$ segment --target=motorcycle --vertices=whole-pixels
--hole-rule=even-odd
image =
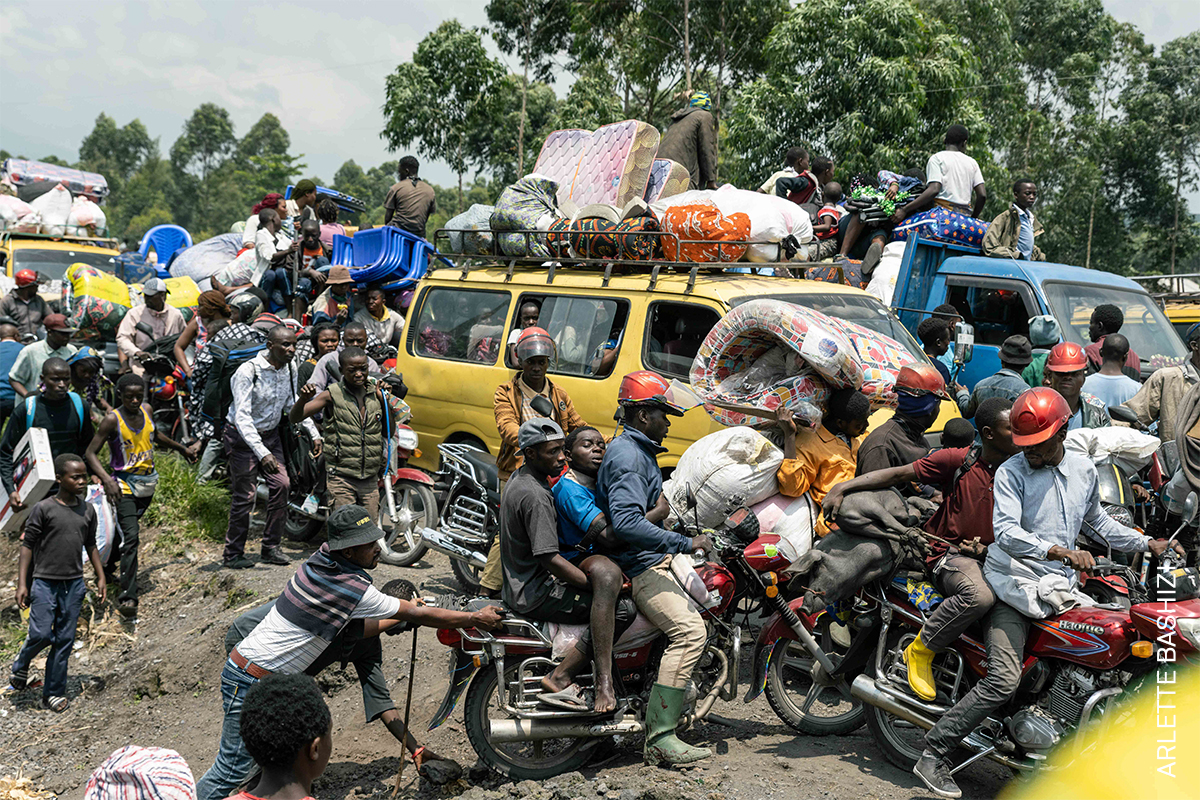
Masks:
[[[1126,597],[1128,601],[1074,608],[1056,616],[1031,621],[1020,685],[1014,697],[960,743],[967,756],[951,773],[986,758],[1022,773],[1039,768],[1052,748],[1074,731],[1080,753],[1093,729],[1103,730],[1117,718],[1122,702],[1145,681],[1153,682],[1157,662],[1155,654],[1165,630],[1172,633],[1170,646],[1185,660],[1200,663],[1200,576],[1194,568],[1184,569],[1175,554],[1169,550],[1159,571],[1149,577],[1154,584],[1172,587],[1172,603],[1151,602],[1149,585],[1141,582],[1131,568],[1100,557],[1091,576],[1084,576],[1083,590],[1102,601]],[[867,705],[866,721],[872,735],[890,762],[911,770],[924,750],[924,734],[985,674],[986,652],[983,640],[973,629],[935,658],[933,668],[938,696],[932,701],[920,700],[909,688],[903,652],[917,634],[926,617],[905,590],[889,580],[860,593],[859,628],[874,645],[866,670],[853,679],[852,694]],[[1196,514],[1197,497],[1191,494],[1184,516],[1189,522]]]
[[[500,630],[492,633],[463,629],[438,631],[439,642],[452,649],[449,688],[430,726],[439,727],[450,715],[465,692],[466,733],[476,753],[491,769],[514,780],[539,780],[582,767],[594,754],[598,740],[644,731],[646,706],[666,643],[665,636],[639,615],[614,646],[614,675],[618,706],[612,714],[552,709],[540,704],[541,679],[557,665],[554,655],[570,646],[573,626],[554,626],[508,613]],[[833,672],[834,664],[783,600],[776,571],[780,553],[789,548],[774,534],[760,534],[757,518],[747,508],[738,508],[715,532],[684,524],[685,534],[707,533],[715,544],[716,559],[689,564],[692,572],[673,561],[671,569],[704,618],[708,633],[704,653],[694,671],[682,722],[685,727],[709,715],[717,699],[732,700],[738,695],[742,629],[737,620],[761,605],[775,610],[821,671]],[[478,598],[466,604],[472,610],[492,602]],[[591,675],[576,675],[575,682],[589,686]],[[695,518],[695,498],[689,491],[689,508]],[[843,681],[839,687],[849,699],[849,686]]]

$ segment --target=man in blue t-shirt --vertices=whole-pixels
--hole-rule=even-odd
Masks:
[[[15,403],[15,391],[8,380],[8,374],[24,346],[19,340],[20,333],[16,325],[9,322],[0,323],[0,430],[11,414]]]

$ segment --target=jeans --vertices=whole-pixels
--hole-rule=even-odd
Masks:
[[[28,635],[12,667],[12,673],[27,673],[30,663],[43,649],[50,648],[46,663],[43,697],[66,697],[68,665],[75,637],[76,627],[86,589],[85,580],[81,577],[67,580],[48,580],[34,577],[30,590],[30,611]]]
[[[140,519],[150,504],[152,496],[140,498],[123,494],[117,505],[116,512],[120,530],[120,536],[114,543],[109,559],[109,565],[120,564],[120,587],[119,602],[137,601],[137,580]]]
[[[936,607],[924,625],[921,634],[922,641],[930,649],[936,651],[946,649],[976,621],[983,618],[994,605],[997,599],[983,576],[981,562],[963,554],[948,554],[938,564],[934,572],[934,581],[945,597],[944,601]]]
[[[228,659],[221,674],[221,689],[224,714],[219,750],[215,762],[196,784],[196,800],[222,800],[232,795],[234,790],[251,774],[255,764],[254,760],[246,750],[240,734],[240,719],[246,693],[258,681]]]
[[[638,609],[657,628],[668,636],[668,645],[662,656],[656,683],[673,688],[686,688],[694,668],[703,654],[707,640],[707,629],[702,617],[692,607],[690,598],[671,572],[670,563],[675,556],[665,556],[659,563],[634,577],[632,581],[633,597]]]
[[[1030,621],[1013,608],[1001,602],[996,602],[988,618],[986,635],[987,673],[957,704],[944,714],[925,736],[926,749],[941,758],[947,757],[965,736],[977,728],[982,721],[1011,698],[1019,686],[1024,649]]]
[[[251,512],[256,494],[259,460],[231,422],[225,426],[224,441],[227,456],[231,493],[230,521],[227,530],[223,560],[228,561],[243,555],[249,530]],[[280,465],[277,471],[263,474],[268,491],[266,510],[266,523],[262,539],[263,551],[280,545],[285,524],[290,487],[279,431],[275,428],[269,431],[260,432],[263,443]]]
[[[293,293],[291,282],[291,270],[286,267],[277,267],[266,270],[259,284],[260,288],[267,294],[269,302],[273,306],[277,305],[272,298],[277,291],[284,298],[292,297]],[[312,287],[312,280],[307,277],[301,277],[297,283],[295,294],[310,298]],[[272,308],[271,311],[278,311],[280,308]]]

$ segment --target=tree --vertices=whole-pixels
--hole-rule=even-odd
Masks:
[[[158,142],[150,137],[144,125],[136,118],[122,128],[118,128],[114,119],[102,112],[96,119],[93,129],[79,146],[80,168],[102,174],[109,182],[110,192],[119,193],[121,187],[148,158],[158,157]]]
[[[234,166],[233,179],[239,187],[243,205],[255,202],[268,192],[279,192],[307,167],[298,160],[303,156],[294,156],[288,153],[290,146],[290,137],[276,116],[266,112],[238,142],[233,158]]]
[[[391,152],[417,142],[418,153],[447,162],[458,177],[460,202],[462,197],[462,176],[472,164],[483,167],[484,156],[467,148],[470,132],[496,123],[495,85],[505,74],[501,64],[488,56],[478,31],[466,29],[455,19],[443,23],[420,42],[412,61],[398,66],[386,79],[384,113],[385,125],[381,134]]]
[[[524,146],[528,117],[528,105],[531,71],[536,79],[545,83],[553,78],[553,58],[566,47],[571,31],[571,9],[567,0],[490,0],[486,9],[488,19],[492,26],[492,36],[503,53],[510,54],[517,53],[522,63],[522,73],[520,87],[520,109],[516,122],[516,173],[522,176],[525,172]]]
[[[552,88],[545,83],[537,82],[523,90],[521,76],[510,74],[494,86],[497,106],[495,120],[471,131],[468,148],[481,154],[495,180],[506,186],[528,172],[534,162],[546,135],[557,126],[552,125],[560,104]],[[522,154],[522,120],[527,121],[525,136],[530,139],[529,158],[524,160]]]
[[[237,144],[232,123],[228,111],[212,103],[206,103],[198,107],[184,124],[182,134],[171,147],[170,160],[174,171],[177,191],[196,198],[196,212],[188,215],[189,222],[199,230],[213,230],[223,226],[215,223],[212,200],[219,190],[213,177],[235,151]]]

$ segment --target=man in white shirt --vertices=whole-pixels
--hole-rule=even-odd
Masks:
[[[896,210],[892,218],[894,224],[899,225],[906,219],[926,210],[936,204],[976,218],[982,210],[988,196],[982,173],[976,160],[966,154],[965,149],[969,136],[967,128],[961,125],[951,125],[944,138],[944,149],[929,158],[926,168],[926,188],[916,199]]]
[[[134,374],[142,375],[144,371],[140,362],[147,354],[144,349],[159,338],[182,333],[186,324],[181,311],[166,304],[166,299],[169,292],[165,282],[158,278],[150,278],[143,286],[144,305],[135,306],[127,312],[118,328],[116,342],[123,361],[129,365]],[[152,332],[148,334],[136,327],[144,323]]]
[[[492,605],[471,613],[427,607],[389,596],[372,587],[368,571],[377,565],[381,549],[376,541],[384,535],[361,506],[349,505],[334,510],[327,523],[328,542],[301,566],[263,620],[231,650],[221,675],[222,698],[225,711],[220,746],[214,763],[197,784],[197,800],[223,800],[250,775],[255,763],[240,738],[240,718],[246,691],[269,673],[294,674],[305,672],[352,620],[364,620],[364,634],[375,635],[383,624],[376,620],[397,620],[415,625],[452,629],[494,629],[501,623],[501,610]]]
[[[293,362],[296,346],[296,333],[287,325],[276,325],[268,334],[267,349],[239,367],[231,380],[233,400],[223,435],[231,487],[230,521],[227,529],[223,563],[226,568],[243,569],[254,565],[244,553],[259,472],[267,485],[266,524],[263,534],[261,562],[284,565],[289,563],[279,548],[285,523],[290,484],[284,461],[285,457],[279,428],[286,422],[283,415],[296,403],[298,376]],[[319,457],[322,446],[320,435],[311,419],[303,423],[314,439],[313,458]]]

